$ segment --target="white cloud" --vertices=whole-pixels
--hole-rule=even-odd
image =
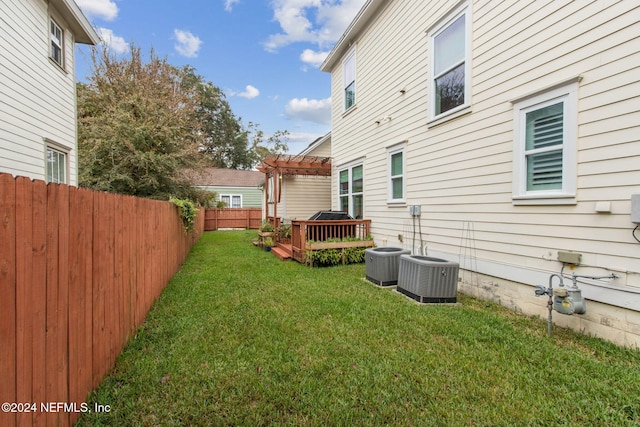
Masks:
[[[239,3],[240,0],[225,0],[225,11],[230,12],[232,12],[232,9],[234,5]]]
[[[300,56],[300,59],[303,63],[311,65],[315,67],[319,67],[323,62],[330,52],[325,51],[317,52],[310,49],[305,49]]]
[[[258,89],[251,85],[247,85],[244,92],[239,93],[238,96],[248,98],[246,99],[251,99],[257,97],[260,93]]]
[[[99,18],[108,21],[112,21],[117,17],[118,11],[117,5],[111,0],[76,0],[77,5],[81,8],[84,14],[89,18]]]
[[[227,91],[229,96],[234,96],[243,97],[248,99],[252,99],[258,96],[259,96],[260,92],[257,88],[251,85],[247,85],[245,88],[245,91],[241,92],[236,92],[232,90]]]
[[[325,47],[337,41],[362,6],[366,0],[274,0],[272,4],[274,9],[274,18],[280,25],[282,32],[277,34],[272,34],[264,43],[265,50],[275,51],[279,48],[295,42],[310,42]]]
[[[113,51],[117,53],[126,53],[129,49],[129,45],[123,37],[118,36],[114,35],[113,30],[101,27],[96,30],[100,37],[103,43]]]
[[[186,57],[192,58],[196,57],[202,43],[202,40],[198,37],[187,31],[176,29],[174,31],[174,35],[177,42],[174,47],[179,54]]]
[[[331,98],[319,100],[303,98],[294,98],[288,102],[285,108],[285,111],[288,118],[296,120],[302,120],[326,125],[330,125],[331,121]]]

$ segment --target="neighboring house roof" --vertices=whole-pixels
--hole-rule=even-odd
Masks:
[[[59,12],[67,22],[74,35],[74,41],[77,43],[93,45],[100,43],[101,39],[90,23],[77,5],[74,0],[48,0]]]
[[[321,71],[330,72],[334,66],[336,62],[340,60],[344,53],[351,47],[353,42],[359,33],[365,28],[381,6],[385,4],[385,0],[367,0],[342,36],[338,41],[320,67]]]
[[[312,151],[324,144],[331,141],[331,132],[328,132],[327,134],[323,136],[318,138],[312,142],[303,150],[298,154],[300,155],[309,155],[311,151]]]
[[[218,168],[207,168],[200,172],[189,171],[188,175],[191,181],[194,186],[207,186],[240,187],[256,187],[264,181],[264,174],[257,171],[253,171]]]

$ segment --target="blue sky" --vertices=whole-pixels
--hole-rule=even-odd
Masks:
[[[152,47],[159,57],[167,57],[170,64],[178,66],[189,64],[195,68],[197,73],[223,90],[236,116],[241,117],[244,124],[255,122],[268,135],[278,130],[288,130],[291,134],[288,144],[291,153],[299,152],[315,139],[330,131],[330,75],[319,70],[319,66],[366,0],[150,0],[75,0],[106,43],[115,53],[126,54],[130,42],[141,48],[146,55]],[[83,81],[90,70],[90,56],[88,46],[79,46],[76,67],[78,80]]]

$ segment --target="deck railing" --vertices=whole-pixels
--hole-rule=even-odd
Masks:
[[[331,239],[342,239],[346,237],[351,237],[365,240],[370,232],[370,228],[371,220],[293,220],[291,226],[291,235],[292,257],[299,262],[305,262],[305,252],[308,241],[321,242]]]

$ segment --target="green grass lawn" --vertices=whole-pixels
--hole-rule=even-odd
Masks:
[[[381,289],[364,280],[365,265],[357,265],[312,269],[292,261],[284,262],[250,244],[255,231],[206,232],[156,304],[135,337],[118,359],[115,368],[88,400],[112,407],[109,413],[83,415],[78,425],[115,425],[122,426],[187,425],[442,426],[640,425],[640,351],[626,349],[555,327],[553,338],[546,337],[546,321],[517,315],[497,305],[460,296],[458,306],[422,306],[389,289]]]

